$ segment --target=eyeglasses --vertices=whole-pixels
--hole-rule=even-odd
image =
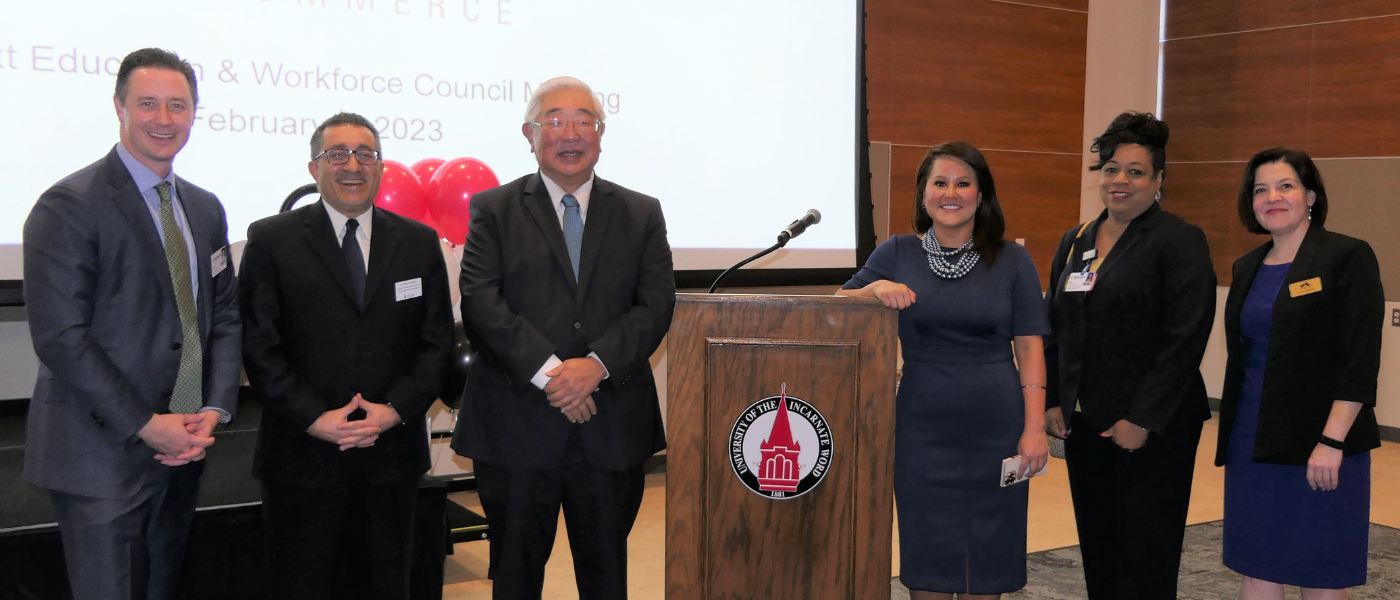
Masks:
[[[574,125],[579,133],[591,132],[595,133],[601,131],[602,121],[585,118],[581,118],[574,120],[567,120],[556,117],[542,122],[528,122],[535,127],[543,127],[552,133],[558,133],[564,131],[570,124]]]
[[[369,149],[360,149],[355,151],[339,148],[331,148],[323,151],[311,159],[314,161],[319,159],[324,155],[328,163],[332,165],[344,165],[348,163],[352,155],[361,165],[374,165],[379,159],[380,155],[378,151]]]

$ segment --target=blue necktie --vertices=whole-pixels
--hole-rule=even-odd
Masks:
[[[359,224],[356,219],[349,219],[346,224],[346,228],[342,241],[342,248],[355,296],[358,309],[364,307],[364,290],[366,279],[366,270],[364,257],[356,235]]]
[[[573,195],[567,194],[561,199],[564,206],[563,219],[563,234],[576,281],[578,280],[584,224],[581,215],[578,201]]]

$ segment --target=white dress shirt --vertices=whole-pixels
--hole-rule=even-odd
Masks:
[[[354,219],[359,223],[356,238],[360,245],[367,274],[370,258],[370,238],[372,231],[372,216],[373,208],[371,208]],[[322,201],[331,221],[337,244],[343,246],[343,240],[346,230],[346,226],[350,218],[334,209],[329,203]]]

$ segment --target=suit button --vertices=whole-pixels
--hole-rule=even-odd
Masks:
[[[180,350],[182,347],[182,343],[178,342],[176,342],[171,344],[171,349],[174,350]]]
[[[576,331],[577,330],[581,329],[581,323],[579,322],[575,322],[573,323],[573,327]]]

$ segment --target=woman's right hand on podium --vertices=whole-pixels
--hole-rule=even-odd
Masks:
[[[886,307],[899,310],[909,307],[915,302],[916,297],[915,293],[903,284],[887,280],[880,280],[867,285],[862,291],[868,292],[868,295],[878,298]]]

